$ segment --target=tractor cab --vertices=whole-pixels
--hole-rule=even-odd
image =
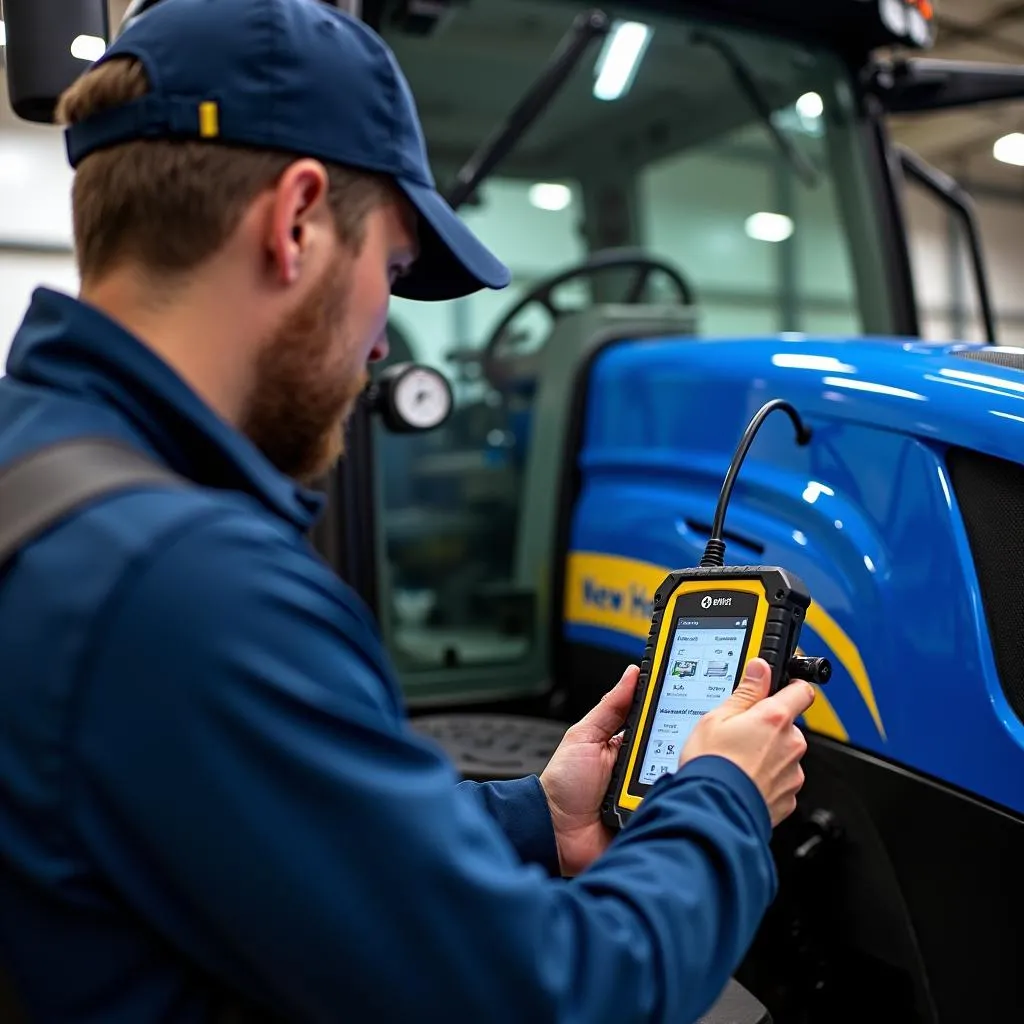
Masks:
[[[863,212],[876,203],[878,167],[864,143],[862,100],[854,72],[841,52],[812,33],[718,13],[693,5],[616,5],[617,21],[568,1],[476,0],[417,17],[408,5],[384,5],[378,26],[394,49],[417,99],[439,181],[453,181],[465,221],[511,265],[514,281],[509,289],[431,306],[394,301],[392,327],[406,358],[431,365],[449,377],[455,412],[441,429],[422,435],[393,435],[377,422],[372,429],[373,507],[365,516],[377,532],[371,591],[411,706],[419,708],[458,704],[545,708],[555,692],[551,669],[560,609],[552,578],[560,494],[574,470],[567,453],[584,371],[594,354],[619,339],[700,339],[807,331],[837,335],[890,334],[901,327],[883,224]],[[495,125],[513,125],[524,111],[533,118],[487,178],[469,190],[463,187]],[[535,90],[554,75],[559,83],[538,113]]]
[[[888,109],[928,110],[1021,93],[1019,70],[935,69],[929,61],[871,61],[877,47],[922,47],[933,41],[932,10],[925,2],[839,0],[809,9],[796,3],[617,3],[613,15],[566,0],[474,0],[460,4],[367,3],[363,13],[391,43],[416,95],[436,173],[465,219],[512,267],[511,287],[431,306],[394,301],[391,328],[402,358],[433,366],[451,381],[455,411],[441,429],[420,435],[392,435],[380,422],[357,424],[335,498],[344,527],[321,541],[344,573],[375,606],[413,711],[459,708],[580,712],[597,690],[557,676],[561,610],[561,514],[577,471],[570,449],[591,357],[615,341],[788,336],[919,336],[919,327],[901,198],[907,183],[928,189],[958,214],[977,243],[970,202],[948,180],[888,142],[882,117]],[[995,338],[979,244],[975,246],[979,301]],[[622,409],[624,431],[636,410]],[[370,548],[352,538],[374,535]]]
[[[422,434],[391,434],[377,418],[358,419],[331,491],[333,504],[319,541],[335,565],[375,608],[417,727],[443,744],[464,776],[484,780],[541,771],[567,725],[591,708],[627,664],[643,658],[655,590],[671,569],[697,564],[708,538],[723,474],[748,419],[768,398],[788,398],[816,423],[818,442],[797,452],[784,423],[763,430],[723,536],[738,564],[788,566],[815,594],[801,642],[834,659],[838,673],[804,721],[810,742],[800,814],[774,837],[781,892],[738,976],[780,1021],[839,1024],[882,1019],[924,1024],[1019,1016],[1024,990],[1013,952],[1024,900],[1016,864],[1024,850],[1024,722],[1019,683],[1019,575],[1003,559],[1024,511],[1018,450],[1021,354],[999,349],[975,209],[957,183],[890,139],[885,118],[1024,98],[1024,68],[948,62],[912,55],[933,40],[932,6],[924,0],[618,2],[605,12],[564,0],[477,0],[429,4],[367,2],[364,13],[391,43],[412,84],[439,179],[467,222],[513,269],[509,289],[430,306],[395,301],[392,327],[407,348],[397,358],[430,365],[451,381],[455,409],[443,427]],[[910,188],[923,189],[962,226],[977,295],[981,335],[949,344],[923,342],[905,209]]]

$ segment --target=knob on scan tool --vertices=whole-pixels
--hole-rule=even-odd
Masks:
[[[635,696],[610,784],[602,805],[602,819],[613,829],[623,828],[660,776],[676,772],[680,753],[698,718],[723,702],[739,684],[745,664],[755,655],[764,659],[772,669],[772,694],[796,677],[822,685],[830,679],[832,668],[828,659],[796,655],[801,629],[811,599],[805,583],[792,573],[777,566],[725,566],[723,533],[726,510],[742,462],[765,418],[774,410],[786,411],[796,428],[797,444],[806,445],[812,436],[791,404],[778,398],[765,404],[750,422],[738,446],[721,491],[711,535],[699,567],[672,571],[654,594],[652,620]]]

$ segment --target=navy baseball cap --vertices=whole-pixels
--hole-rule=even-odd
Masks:
[[[146,96],[68,127],[64,137],[72,168],[94,151],[133,140],[156,139],[202,140],[278,150],[389,175],[419,213],[420,255],[408,275],[395,284],[394,295],[417,300],[441,300],[460,297],[486,288],[501,289],[510,282],[510,270],[477,239],[438,192],[429,165],[424,136],[409,85],[388,46],[370,27],[320,0],[161,0],[129,23],[94,66],[124,55],[134,57],[144,66],[152,89]]]

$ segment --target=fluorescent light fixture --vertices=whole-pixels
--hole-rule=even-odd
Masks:
[[[745,225],[746,234],[754,240],[775,243],[784,241],[791,237],[794,231],[794,224],[792,219],[785,215],[766,212],[759,212],[748,218]]]
[[[532,205],[542,210],[555,212],[564,210],[571,204],[572,198],[571,189],[565,185],[553,183],[536,183],[529,189],[529,200]]]
[[[593,93],[598,100],[613,101],[625,95],[631,87],[652,34],[649,25],[637,22],[617,22],[601,50],[595,67],[596,77]]]
[[[0,46],[6,46],[6,27],[4,22],[0,19]]]
[[[809,92],[802,95],[796,102],[796,108],[801,117],[813,120],[821,117],[824,110],[824,104],[821,96],[815,92]]]
[[[71,53],[75,58],[92,63],[99,59],[105,51],[106,43],[102,38],[89,35],[78,35],[71,45]]]
[[[1024,166],[1024,133],[1011,133],[997,140],[993,148],[993,155],[996,160],[1008,164],[1019,166]]]

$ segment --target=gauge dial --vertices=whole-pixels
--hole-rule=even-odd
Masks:
[[[427,430],[437,427],[447,419],[452,407],[452,395],[447,381],[443,375],[429,367],[415,366],[404,373],[393,385],[392,404],[395,413],[410,429]]]

